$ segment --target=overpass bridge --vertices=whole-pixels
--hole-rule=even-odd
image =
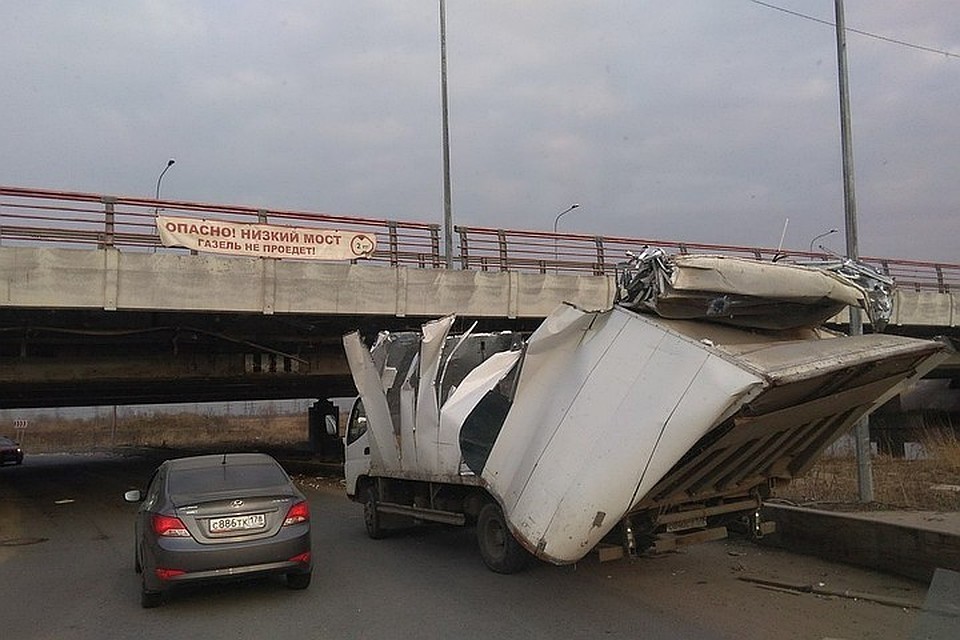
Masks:
[[[378,330],[419,327],[422,320],[456,312],[464,323],[478,321],[484,328],[532,328],[562,300],[592,309],[609,307],[614,300],[616,269],[627,253],[654,245],[675,253],[702,253],[799,260],[825,258],[823,253],[623,237],[457,226],[453,269],[446,269],[438,224],[352,217],[320,213],[7,187],[0,187],[0,408],[326,397],[353,393],[339,340],[343,332],[359,328],[373,337]],[[377,237],[377,248],[366,258],[331,262],[210,254],[162,245],[157,216],[178,216],[204,220],[359,233]],[[960,265],[869,257],[862,260],[898,281],[893,318],[887,331],[919,336],[947,335],[960,339]],[[941,374],[959,378],[960,363],[954,361]]]

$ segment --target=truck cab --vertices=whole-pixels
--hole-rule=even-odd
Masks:
[[[346,494],[352,499],[356,499],[357,493],[358,480],[368,475],[370,467],[371,456],[366,414],[364,408],[362,398],[358,397],[354,401],[350,411],[344,438],[344,473],[346,484]]]

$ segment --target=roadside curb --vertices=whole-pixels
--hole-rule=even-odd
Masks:
[[[921,525],[886,522],[864,514],[835,512],[776,504],[764,504],[762,511],[762,518],[776,523],[776,532],[763,537],[759,543],[826,559],[871,568],[925,582],[929,581],[938,567],[960,572],[960,531],[952,532]]]

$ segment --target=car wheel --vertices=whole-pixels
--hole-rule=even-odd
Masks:
[[[478,516],[476,528],[479,549],[482,558],[487,567],[495,572],[505,574],[515,573],[523,569],[526,565],[530,556],[526,550],[520,545],[511,533],[499,506],[489,502],[481,510]]]
[[[162,593],[157,591],[150,591],[142,583],[141,590],[141,595],[140,600],[142,608],[153,608],[158,607],[161,603]]]
[[[377,503],[375,489],[371,487],[366,490],[363,508],[364,522],[368,536],[372,539],[380,539],[384,537],[386,533],[382,526],[381,515],[376,508]]]
[[[311,571],[306,573],[290,573],[286,574],[286,580],[288,588],[298,590],[302,590],[308,588],[310,584],[312,575]]]

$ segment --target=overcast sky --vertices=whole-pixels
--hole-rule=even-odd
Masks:
[[[575,202],[582,206],[561,220],[560,231],[776,247],[787,218],[785,248],[806,249],[812,237],[833,227],[844,229],[835,30],[831,27],[743,0],[447,0],[447,26],[453,209],[455,224],[552,230],[556,214]],[[3,0],[0,9],[0,184],[151,197],[168,158],[177,159],[161,184],[163,198],[443,222],[438,2],[426,0],[125,0]],[[848,53],[861,255],[960,262],[960,59],[849,33]],[[845,0],[847,27],[960,55],[960,3],[954,0]],[[833,23],[832,0],[772,0],[773,4]],[[824,246],[843,253],[843,235],[825,238]]]

